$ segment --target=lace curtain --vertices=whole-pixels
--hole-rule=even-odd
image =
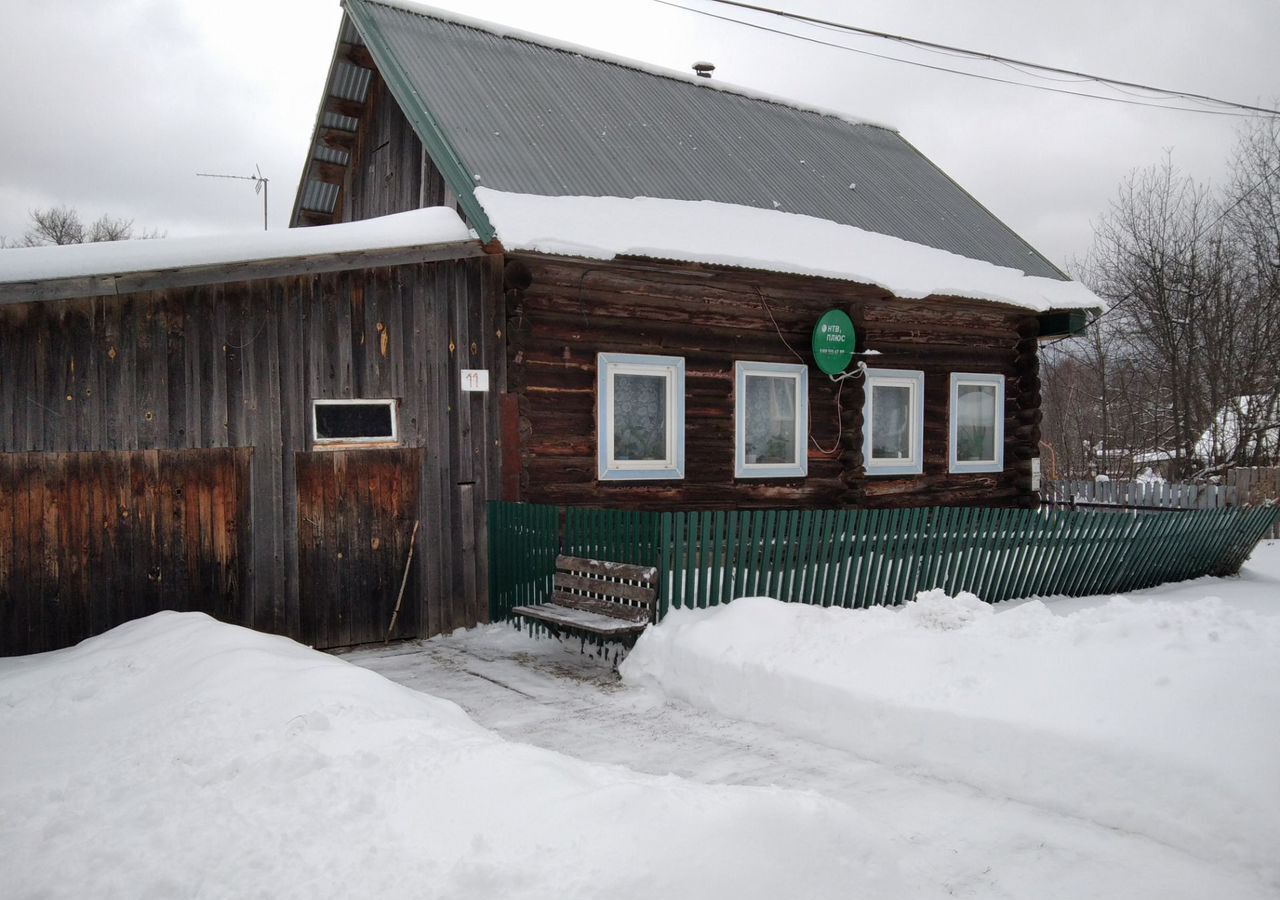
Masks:
[[[872,459],[907,459],[911,456],[910,435],[910,389],[904,386],[888,385],[872,385]]]
[[[745,454],[747,464],[794,464],[796,460],[796,381],[792,378],[747,375],[745,379]]]
[[[961,462],[991,461],[995,459],[995,439],[996,389],[993,385],[959,384],[957,388],[956,421],[956,459]]]
[[[612,401],[613,407],[613,458],[622,461],[662,461],[666,459],[667,442],[666,375],[616,374],[613,379]]]

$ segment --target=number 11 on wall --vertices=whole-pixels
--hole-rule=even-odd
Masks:
[[[489,392],[489,370],[462,369],[461,374],[461,389],[465,392]]]

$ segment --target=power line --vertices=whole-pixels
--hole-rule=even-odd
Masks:
[[[1212,103],[1229,109],[1207,109],[1200,107],[1172,106],[1162,103],[1106,96],[1001,78],[874,52],[704,10],[668,0],[653,0],[658,3],[685,11],[771,33],[875,58],[986,81],[1108,102],[1209,115],[1252,118],[1262,114],[1278,116],[1280,111],[1261,107],[1255,107],[1191,93],[1167,90],[1150,86],[1116,80],[984,53],[841,24],[729,0],[710,0],[732,6],[764,12],[826,28],[896,41],[938,53],[1000,63],[1016,70],[1019,66],[1071,76],[1080,81],[1093,81],[1120,90],[1121,86],[1140,89],[1171,97],[1179,97],[1197,102]]]
[[[1166,89],[1033,62],[909,37],[816,18],[734,0],[709,0],[720,4],[765,13],[812,24],[882,39],[895,41],[920,48],[965,56],[976,59],[990,61],[1088,80],[1111,86],[1131,88],[1189,100],[1197,100],[1250,112],[1280,115],[1280,110],[1244,104],[1195,93]]]

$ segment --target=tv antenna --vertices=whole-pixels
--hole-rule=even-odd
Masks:
[[[196,173],[197,177],[208,177],[241,180],[249,180],[255,183],[255,194],[261,193],[263,200],[263,213],[264,231],[268,229],[268,185],[269,179],[261,174],[260,167],[255,164],[256,175],[246,176],[206,173]]]

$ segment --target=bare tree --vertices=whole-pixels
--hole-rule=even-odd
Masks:
[[[103,215],[89,226],[85,226],[77,210],[64,205],[29,211],[31,225],[20,243],[11,245],[30,247],[139,239],[163,238],[163,233],[154,230],[136,233],[133,220]],[[0,242],[0,247],[4,247],[6,243]]]
[[[64,205],[44,209],[30,210],[31,227],[26,233],[23,240],[24,246],[66,245],[83,243],[86,236],[84,227],[77,211]]]
[[[1062,344],[1045,356],[1045,436],[1066,474],[1128,474],[1115,468],[1119,461],[1149,452],[1169,456],[1173,476],[1205,476],[1234,465],[1280,464],[1280,122],[1260,118],[1242,129],[1227,189],[1216,192],[1178,171],[1171,160],[1131,174],[1095,226],[1095,242],[1084,262],[1076,267],[1078,277],[1111,303],[1111,310],[1083,337]]]

